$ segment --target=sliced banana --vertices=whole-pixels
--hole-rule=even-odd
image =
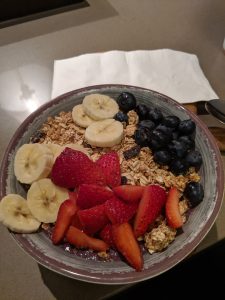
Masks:
[[[113,119],[105,119],[107,120],[97,121],[92,124],[86,129],[85,134],[85,138],[90,145],[100,147],[111,147],[120,143],[123,137],[123,127],[122,123]]]
[[[27,196],[27,203],[30,210],[36,219],[37,218],[40,222],[49,223],[54,223],[56,220],[59,208],[62,202],[68,199],[68,190],[57,186],[53,184],[51,180],[47,178],[41,179],[33,183],[28,191]]]
[[[20,147],[16,153],[14,163],[14,172],[16,177],[21,183],[30,184],[35,181],[39,179],[47,177],[51,171],[53,164],[53,155],[51,151],[46,146],[42,144],[35,143],[33,144],[25,144]]]
[[[84,112],[91,118],[95,120],[102,120],[106,119],[113,118],[118,111],[119,111],[119,107],[116,101],[108,96],[99,94],[91,94],[87,96],[84,99],[82,104]]]
[[[74,107],[72,111],[72,118],[75,123],[80,126],[85,128],[89,126],[89,125],[95,121],[91,118],[84,112],[82,104],[79,104]]]
[[[40,226],[41,223],[34,217],[28,207],[27,202],[24,198],[19,195],[15,194],[8,194],[7,196],[3,197],[0,203],[0,221],[11,230],[14,232],[21,233],[29,233],[37,231]]]

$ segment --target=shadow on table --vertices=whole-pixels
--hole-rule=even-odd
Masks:
[[[44,283],[55,297],[56,299],[61,300],[92,300],[103,299],[103,298],[122,290],[126,287],[125,286],[119,285],[103,285],[88,283],[69,278],[54,272],[46,268],[41,265],[38,265],[42,278]]]

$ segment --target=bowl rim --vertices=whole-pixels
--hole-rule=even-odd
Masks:
[[[53,271],[66,276],[83,281],[93,283],[114,285],[115,284],[125,284],[134,283],[149,279],[159,275],[173,267],[189,255],[200,243],[210,230],[214,223],[222,205],[224,190],[224,173],[223,164],[220,151],[213,137],[206,124],[193,113],[187,109],[180,103],[166,95],[147,88],[130,85],[114,84],[102,84],[85,87],[67,92],[45,103],[27,117],[20,125],[12,137],[5,151],[0,168],[0,200],[6,193],[6,188],[7,172],[4,171],[7,169],[9,156],[12,149],[18,142],[28,125],[41,113],[52,106],[53,104],[57,104],[66,98],[84,92],[89,92],[92,90],[108,89],[113,88],[136,89],[152,93],[163,99],[168,99],[169,101],[183,110],[202,128],[209,139],[210,144],[215,154],[215,158],[217,161],[217,194],[215,206],[210,216],[198,234],[191,243],[184,245],[183,254],[177,257],[175,253],[171,259],[166,263],[161,272],[149,275],[149,269],[145,269],[141,272],[135,272],[135,277],[133,272],[125,273],[125,276],[121,279],[118,273],[117,278],[113,280],[105,274],[99,273],[83,274],[77,273],[72,270],[66,269],[56,265],[54,265],[54,261],[48,260],[45,259],[44,255],[38,255],[26,240],[24,235],[13,233],[9,231],[11,235],[20,247],[35,260],[35,261]]]

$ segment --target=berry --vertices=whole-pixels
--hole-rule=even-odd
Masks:
[[[136,130],[134,134],[134,138],[136,143],[142,147],[147,146],[148,146],[149,143],[151,139],[151,131],[149,129],[145,128],[140,128]]]
[[[69,243],[73,245],[77,248],[86,249],[91,249],[99,252],[103,251],[104,252],[108,250],[110,246],[103,241],[99,239],[94,238],[89,236],[85,233],[77,228],[72,226],[70,226],[66,234],[66,238]]]
[[[200,152],[196,150],[193,150],[191,151],[186,155],[185,160],[189,167],[195,167],[196,170],[199,170],[200,166],[201,168],[202,162],[202,157]]]
[[[144,187],[143,186],[129,185],[122,185],[114,188],[113,191],[116,195],[118,197],[128,203],[137,203],[141,199],[144,189]]]
[[[78,216],[85,232],[91,235],[95,234],[97,232],[103,228],[109,221],[105,212],[105,204],[101,204],[88,209],[80,210],[78,212]]]
[[[64,187],[69,189],[77,187],[81,184],[85,183],[90,184],[105,185],[105,179],[102,171],[87,155],[80,151],[74,150],[68,147],[57,157],[52,169],[51,176],[52,181],[57,185]]]
[[[105,212],[110,221],[114,224],[120,223],[127,222],[133,217],[137,210],[137,204],[135,203],[127,204],[114,196],[105,202]]]
[[[184,160],[180,159],[176,159],[172,161],[170,165],[170,171],[176,175],[185,174],[187,172],[188,168],[187,164]]]
[[[155,124],[159,124],[162,119],[163,119],[163,115],[160,109],[156,108],[151,108],[148,113],[148,119],[152,120]]]
[[[75,215],[78,209],[78,208],[73,200],[69,199],[67,200],[65,200],[60,206],[58,213],[57,218],[53,231],[52,237],[52,241],[54,244],[58,244],[64,237],[65,234],[67,230],[71,224],[73,216]]]
[[[141,200],[140,200],[138,208],[134,222],[134,233],[136,238],[143,235],[146,231],[151,223],[155,221],[155,220],[159,215],[166,201],[166,192],[163,188],[158,185],[149,185],[145,187]]]
[[[149,129],[150,131],[154,129],[155,127],[155,123],[153,121],[149,120],[143,120],[138,124],[138,128],[142,128],[143,127]]]
[[[179,141],[185,144],[187,148],[187,150],[190,150],[195,148],[195,143],[194,139],[190,136],[181,136],[178,138],[178,142]]]
[[[120,111],[114,116],[114,119],[120,122],[124,122],[128,123],[128,118],[127,114],[124,113]]]
[[[115,244],[113,239],[112,230],[112,224],[107,224],[100,232],[99,234],[100,238],[110,246],[110,247],[115,248]]]
[[[166,134],[160,130],[156,129],[155,128],[152,132],[151,137],[151,139],[157,141],[158,147],[159,148],[161,148],[167,145],[167,144],[170,140],[170,136],[167,134]]]
[[[136,99],[134,95],[128,92],[123,92],[118,96],[117,101],[118,104],[120,109],[121,110],[126,113],[131,110],[135,109],[136,107]]]
[[[105,187],[92,184],[83,184],[79,186],[77,198],[77,204],[80,209],[85,209],[90,208],[94,206],[102,204],[108,199],[113,196],[113,191],[108,188]]]
[[[172,137],[172,135],[173,129],[162,124],[159,124],[155,129],[155,130],[160,131],[168,136],[168,139],[171,139]]]
[[[104,175],[106,182],[107,185],[112,188],[113,187],[120,185],[121,181],[121,177],[120,164],[118,155],[115,151],[111,151],[104,154],[97,160],[96,165],[100,168]]]
[[[176,116],[167,116],[162,120],[162,124],[163,124],[168,127],[173,128],[177,128],[180,122],[180,119]]]
[[[143,267],[143,259],[140,248],[136,239],[133,232],[131,225],[128,223],[125,223],[121,224],[114,224],[112,227],[112,231],[113,239],[115,243],[117,250],[123,255],[130,265],[138,271],[140,272]]]
[[[188,119],[189,120],[185,120],[181,121],[178,127],[178,132],[179,130],[180,134],[185,135],[189,135],[193,133],[194,133],[196,126],[196,125],[192,120]]]
[[[175,159],[178,158],[183,158],[187,153],[187,146],[183,143],[177,140],[172,140],[170,144],[169,143],[168,148],[171,154]]]
[[[179,192],[176,187],[172,187],[169,192],[168,195],[165,207],[165,210],[167,222],[169,226],[176,229],[182,227],[183,223],[182,217],[179,210],[179,199],[180,197]]]
[[[121,176],[121,185],[126,185],[128,180],[126,176]]]
[[[171,156],[172,155],[168,152],[170,151],[164,150],[157,150],[159,151],[155,151],[153,158],[154,158],[154,161],[160,165],[169,165],[172,159]]]
[[[140,105],[137,105],[136,109],[135,109],[139,117],[139,120],[143,120],[147,119],[147,114],[148,116],[149,109],[146,105],[142,104],[138,104]]]
[[[189,182],[186,186],[184,191],[184,195],[188,200],[191,207],[195,207],[196,206],[203,200],[204,196],[204,191],[202,185],[198,182]]]

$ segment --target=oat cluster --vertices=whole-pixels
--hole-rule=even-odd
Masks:
[[[124,124],[124,135],[122,143],[111,148],[106,148],[92,147],[86,143],[84,136],[85,129],[75,124],[72,118],[71,112],[60,112],[58,116],[48,118],[47,122],[43,124],[41,131],[44,135],[40,139],[39,143],[53,143],[61,145],[76,143],[85,147],[93,161],[96,161],[102,154],[112,150],[116,150],[120,158],[121,172],[121,176],[126,176],[128,184],[145,186],[149,184],[159,184],[167,189],[174,186],[182,193],[186,185],[190,181],[200,181],[200,176],[194,169],[190,169],[188,173],[189,174],[176,176],[168,170],[168,166],[160,166],[154,162],[152,151],[147,147],[142,147],[136,156],[129,159],[125,159],[124,152],[136,146],[137,146],[133,137],[138,123],[138,116],[135,111],[130,111],[128,114],[128,124]],[[165,249],[175,238],[176,234],[176,230],[169,227],[164,218],[160,218],[144,237],[145,245],[149,252],[152,253]],[[186,218],[185,214],[188,209],[188,205],[186,200],[181,201],[179,206],[184,222]]]

